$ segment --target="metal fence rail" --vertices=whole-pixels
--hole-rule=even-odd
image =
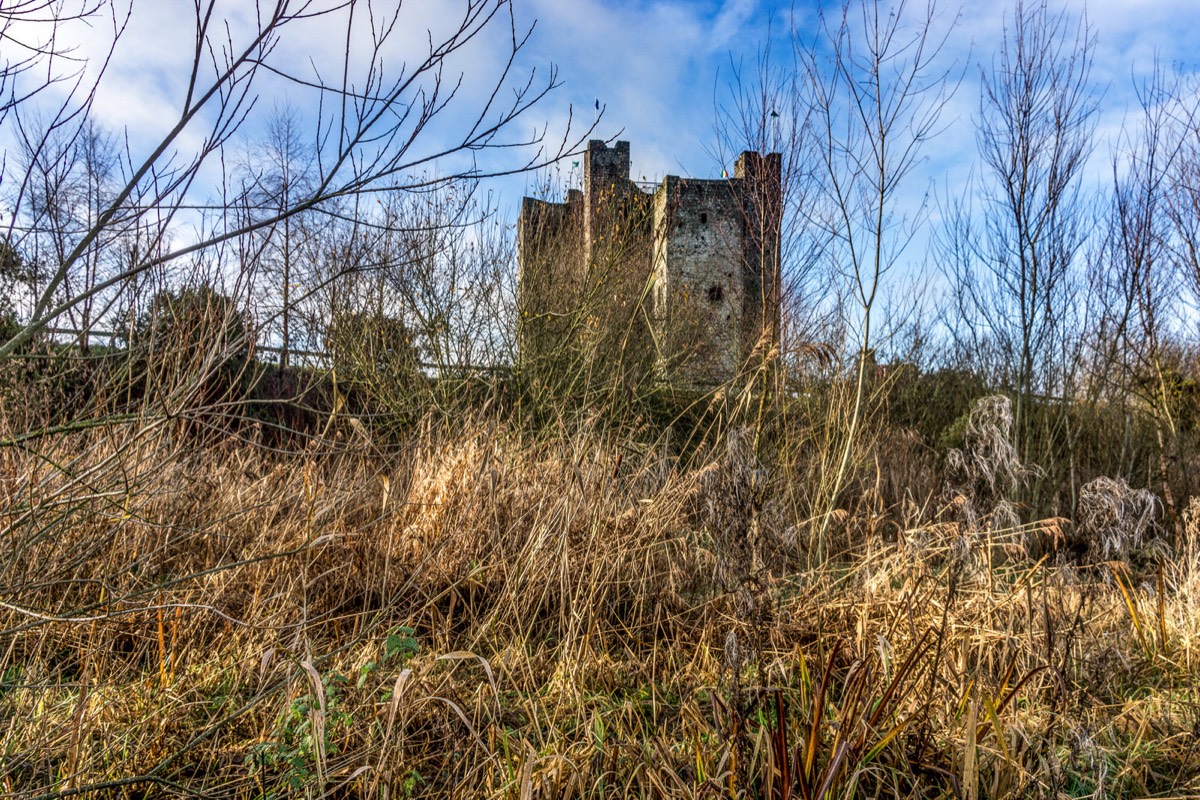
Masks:
[[[128,333],[92,329],[86,330],[51,326],[44,330],[60,343],[67,344],[86,335],[90,344],[123,350],[127,345]],[[502,363],[497,364],[445,363],[417,361],[416,365],[430,377],[441,377],[443,373],[504,373],[511,370],[511,365]],[[325,351],[288,347],[288,359],[296,359],[299,363],[294,365],[317,369],[330,369],[333,365],[332,355]],[[252,349],[253,358],[261,363],[276,363],[283,350],[281,346],[255,344]]]

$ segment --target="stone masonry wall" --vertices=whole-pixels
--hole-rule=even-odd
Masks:
[[[539,359],[551,348],[571,347],[589,374],[619,375],[627,382],[637,381],[649,368],[671,385],[703,389],[732,379],[767,344],[777,341],[779,326],[780,155],[745,153],[737,160],[734,178],[704,180],[667,177],[652,196],[644,193],[629,178],[630,144],[591,141],[584,155],[584,189],[569,192],[566,204],[524,200],[519,221],[519,346],[523,363]]]
[[[580,242],[583,220],[583,201],[579,193],[575,191],[565,204],[552,203],[529,198],[523,198],[518,224],[518,261],[517,330],[518,358],[523,361],[535,355],[551,357],[568,335],[573,325],[572,316],[583,287],[583,257]]]
[[[655,318],[660,346],[658,356],[659,371],[672,383],[694,386],[719,383],[736,374],[741,356],[741,333],[746,295],[742,271],[742,208],[726,181],[693,180],[668,177],[655,195]]]

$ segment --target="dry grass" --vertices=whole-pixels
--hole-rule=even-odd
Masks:
[[[1200,794],[1200,692],[1195,655],[1200,642],[1200,537],[1192,514],[1174,559],[1131,567],[1122,562],[1085,567],[1026,554],[1025,541],[1062,539],[1063,519],[1001,525],[990,507],[973,516],[993,521],[975,529],[954,508],[878,509],[898,535],[843,512],[845,551],[810,568],[805,522],[794,518],[788,474],[759,461],[742,430],[716,436],[685,464],[667,446],[588,424],[537,437],[486,415],[451,426],[427,424],[394,451],[356,446],[277,456],[234,439],[192,448],[169,425],[132,422],[0,449],[0,719],[0,790],[12,796],[667,797],[1025,797],[1182,796]]]

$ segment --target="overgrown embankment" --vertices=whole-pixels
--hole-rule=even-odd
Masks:
[[[0,450],[3,532],[0,775],[5,791],[22,796],[260,796],[729,797],[1182,795],[1200,790],[1200,759],[1195,752],[1200,528],[1191,514],[1169,553],[1119,486],[1097,496],[1090,531],[1116,546],[1070,553],[1061,543],[1088,533],[1064,518],[1024,521],[1004,509],[1005,474],[978,430],[960,452],[957,490],[910,512],[838,511],[819,555],[796,516],[787,469],[755,455],[752,430],[710,431],[683,460],[668,441],[582,422],[535,434],[482,412],[455,425],[429,422],[387,448],[347,431],[299,452],[277,453],[232,435],[197,446],[171,422],[117,424]]]

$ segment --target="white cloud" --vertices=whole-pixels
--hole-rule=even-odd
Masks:
[[[816,3],[785,0],[515,0],[518,36],[536,19],[535,35],[518,61],[514,84],[535,67],[541,77],[556,63],[563,86],[517,124],[523,136],[546,124],[551,142],[560,141],[570,110],[577,130],[595,120],[597,99],[606,109],[595,135],[604,139],[618,134],[632,143],[634,177],[656,179],[667,173],[713,176],[721,172],[707,149],[713,138],[715,77],[727,70],[730,55],[753,60],[772,21],[776,44],[787,50],[786,27],[793,19],[811,35]],[[128,130],[131,144],[144,152],[174,124],[180,110],[194,44],[194,7],[189,0],[159,0],[138,4],[97,98],[96,117],[111,129]],[[1087,13],[1098,37],[1093,79],[1105,92],[1098,133],[1111,140],[1133,106],[1134,77],[1147,75],[1155,58],[1192,66],[1197,24],[1193,22],[1192,0],[1107,0],[1091,4]],[[945,130],[928,149],[925,173],[913,177],[914,192],[921,195],[929,184],[961,186],[974,158],[973,116],[978,108],[978,62],[988,66],[1002,34],[1007,5],[976,2],[963,6],[941,5],[945,17],[959,14],[957,26],[945,44],[944,63],[966,67],[964,81],[944,113]],[[447,63],[444,91],[464,75],[460,96],[444,117],[427,132],[428,153],[462,133],[487,95],[504,60],[509,30],[504,20]],[[308,78],[335,79],[346,52],[346,34],[322,18],[295,25],[272,56],[276,63]],[[444,33],[457,23],[459,4],[450,0],[407,0],[400,8],[401,20],[384,52],[387,74],[393,77],[424,54],[429,33]],[[281,99],[313,109],[312,97],[282,81],[262,74],[260,112],[265,114]],[[251,4],[237,0],[218,2],[218,17],[229,18],[234,42],[244,42],[252,27]],[[111,33],[101,25],[66,30],[94,60],[104,53]],[[371,37],[361,16],[350,38],[352,69],[361,75],[361,61],[370,50]],[[520,194],[525,179],[502,183],[504,194]],[[201,129],[181,145],[193,148],[205,132]],[[1082,0],[1072,0],[1068,7],[1077,14],[1085,8]],[[1099,163],[1105,161],[1107,143],[1097,150]],[[249,140],[255,135],[253,120],[245,132]],[[910,2],[910,11],[924,6]]]
[[[756,0],[725,0],[713,23],[710,41],[710,48],[718,51],[737,43],[745,27],[759,10],[760,3]]]

